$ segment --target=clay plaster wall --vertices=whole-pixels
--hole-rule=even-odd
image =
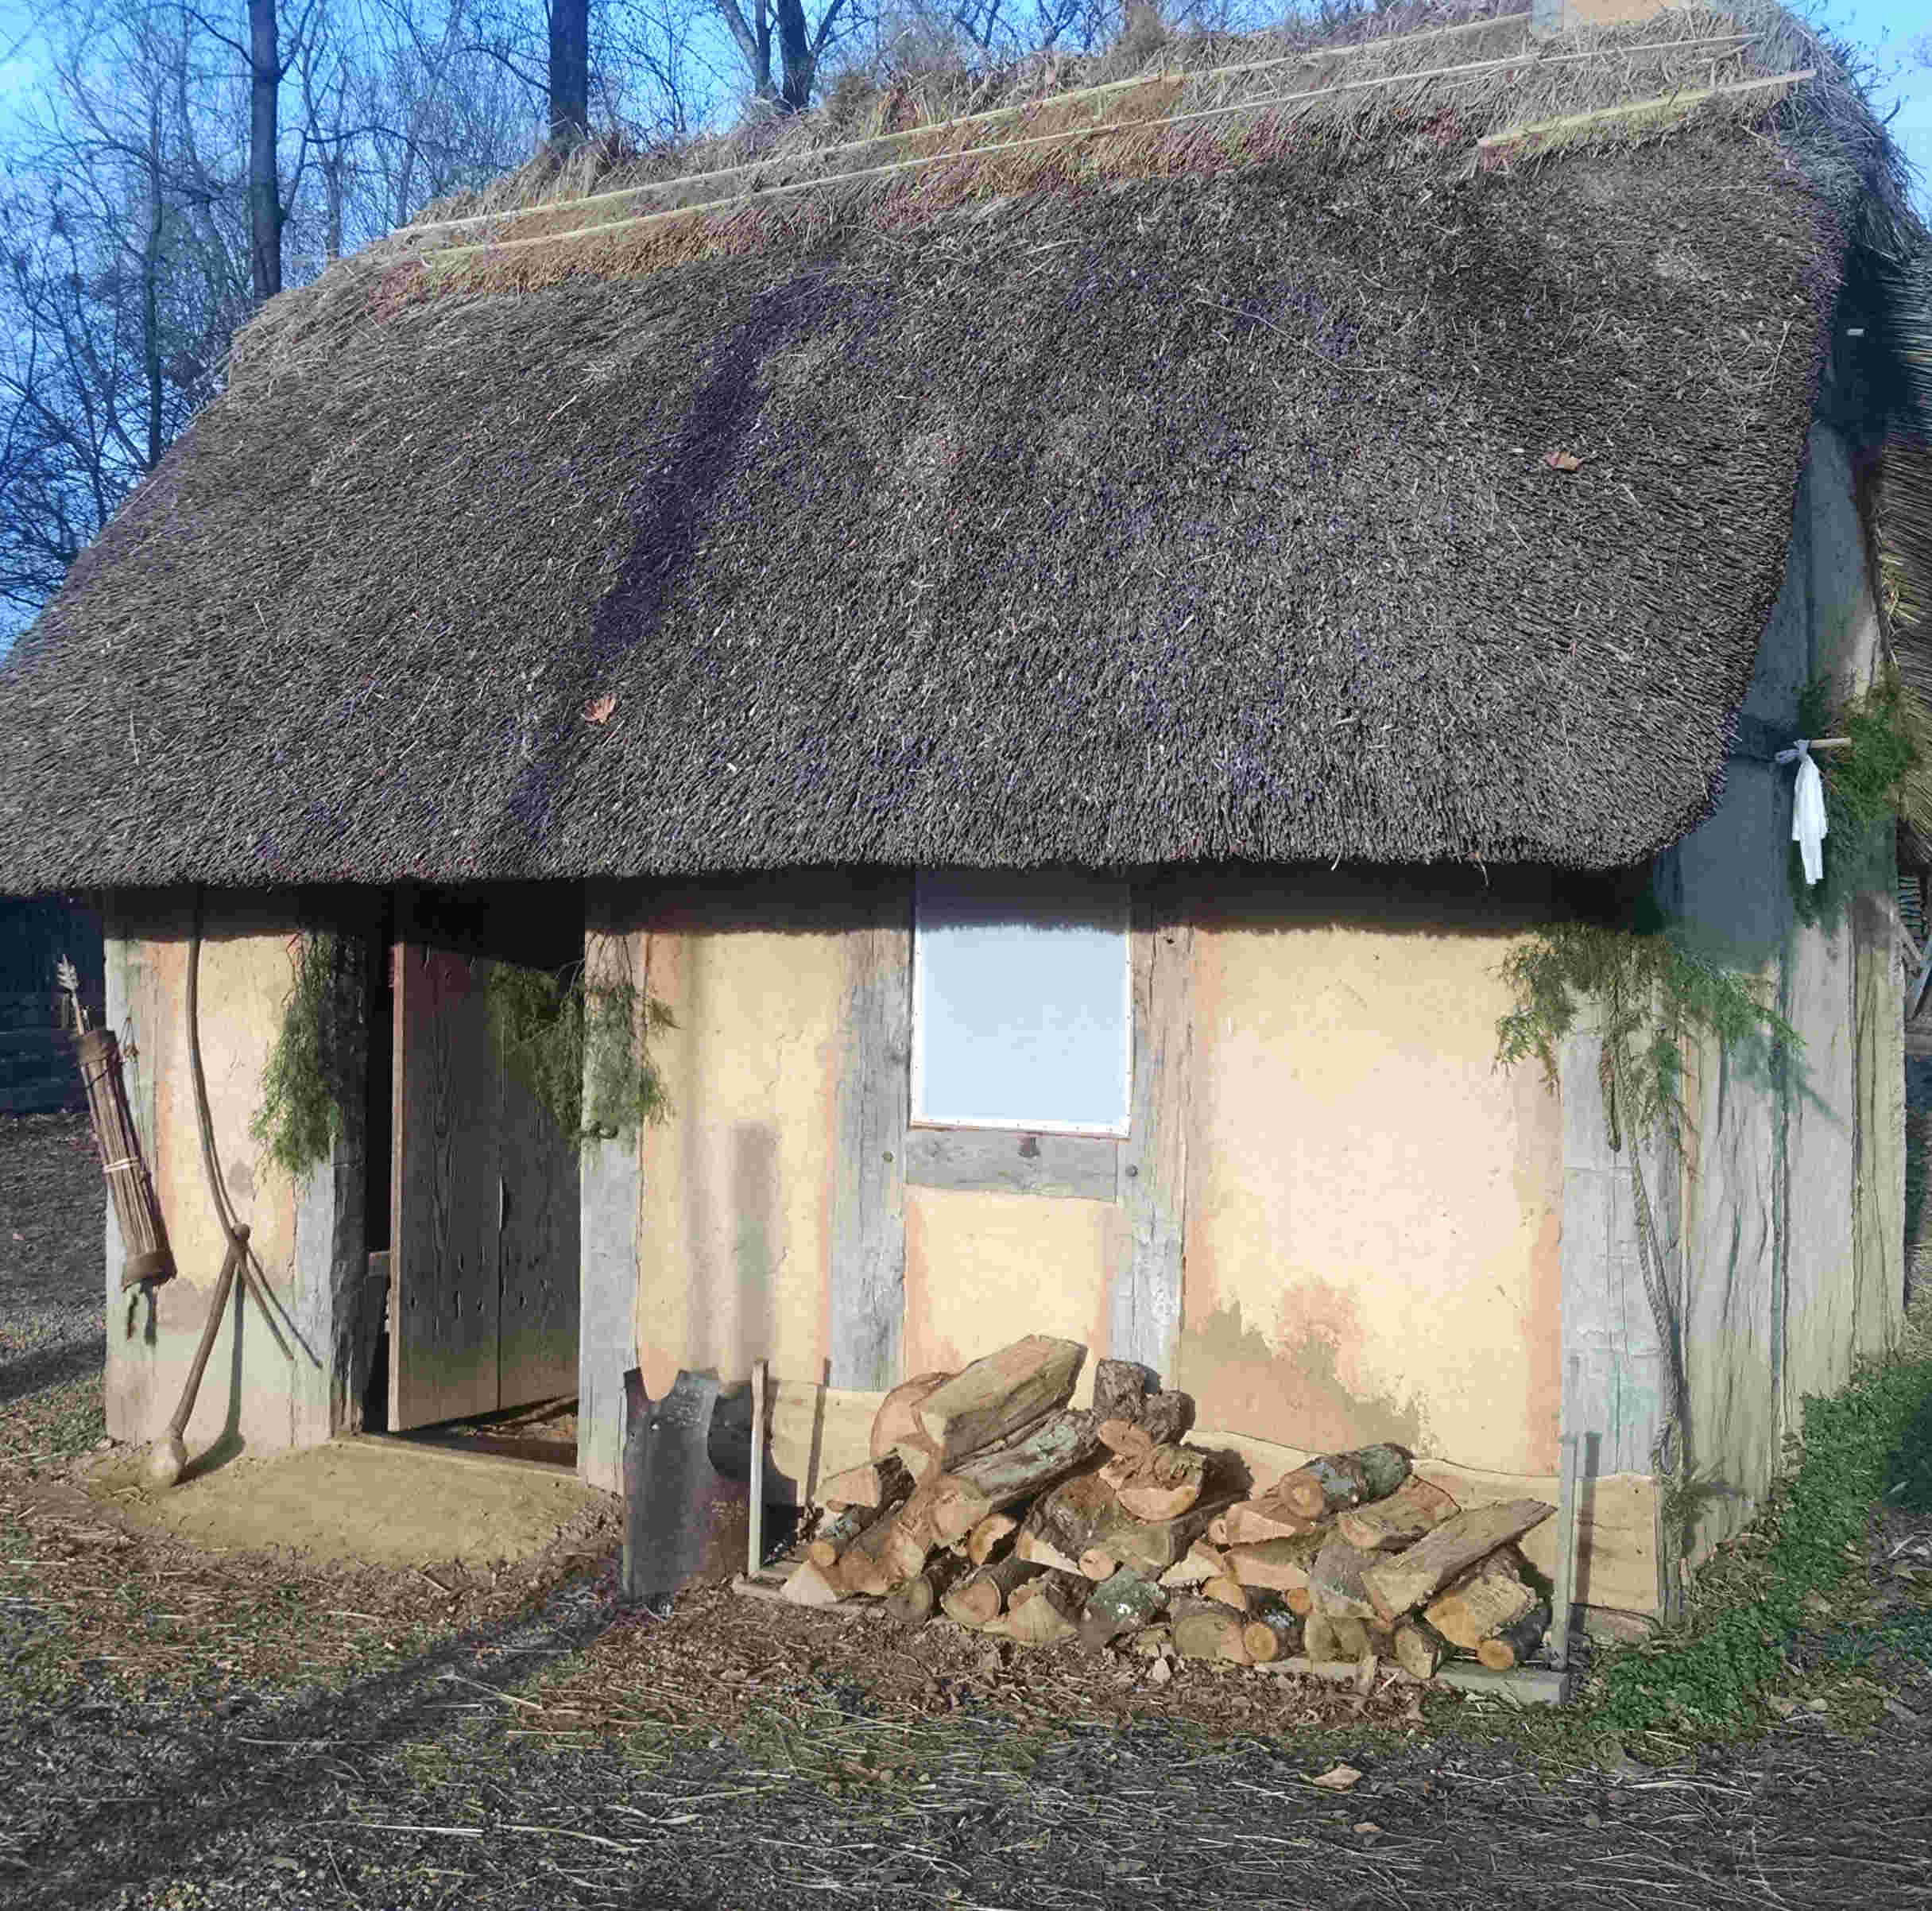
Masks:
[[[266,900],[216,896],[207,901],[199,980],[199,1033],[217,1159],[235,1217],[251,1228],[251,1246],[275,1304],[269,1314],[250,1296],[228,1305],[185,1436],[189,1453],[264,1452],[327,1440],[343,1419],[335,1297],[339,1266],[358,1258],[360,1242],[345,1242],[337,1184],[356,1181],[356,1164],[335,1161],[293,1184],[247,1133],[259,1102],[261,1077],[292,982],[292,905]],[[111,1436],[142,1442],[157,1435],[174,1409],[219,1277],[226,1245],[204,1176],[190,1064],[186,1014],[192,906],[185,891],[118,892],[105,910],[107,1021],[122,1043],[127,1088],[174,1254],[178,1277],[152,1290],[120,1291],[122,1255],[110,1204],[107,1220],[106,1421]]]
[[[837,878],[774,878],[741,886],[637,892],[634,961],[649,989],[676,1018],[652,1043],[672,1111],[669,1120],[641,1135],[636,1350],[645,1389],[654,1398],[669,1390],[680,1367],[710,1368],[739,1378],[762,1355],[776,1374],[817,1381],[827,1360],[830,1214],[841,1017],[845,996],[847,892]]]
[[[1469,1466],[1527,1475],[1552,1471],[1556,1452],[1562,1153],[1559,1104],[1536,1070],[1495,1070],[1496,1021],[1511,1004],[1496,974],[1516,905],[1464,897],[1432,907],[1403,884],[1346,894],[1284,879],[1204,902],[1194,940],[1196,1020],[1179,1383],[1198,1396],[1204,1422],[1325,1451],[1385,1439]]]

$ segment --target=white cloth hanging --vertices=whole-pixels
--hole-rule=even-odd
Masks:
[[[1829,830],[1821,772],[1810,754],[1809,739],[1798,739],[1792,748],[1779,753],[1775,760],[1781,764],[1795,762],[1798,766],[1795,787],[1792,839],[1798,844],[1806,883],[1815,886],[1822,876],[1822,842]]]

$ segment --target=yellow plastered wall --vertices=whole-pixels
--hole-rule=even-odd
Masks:
[[[1517,1474],[1554,1471],[1558,1451],[1562,1157],[1559,1103],[1534,1067],[1501,1074],[1493,1067],[1498,1018],[1511,1004],[1495,970],[1509,946],[1504,936],[1472,927],[1378,926],[1259,907],[1197,928],[1186,1255],[1179,1383],[1198,1397],[1202,1422],[1318,1451],[1388,1440],[1471,1467]]]
[[[823,886],[776,879],[745,886],[742,920],[710,890],[658,896],[641,942],[647,987],[676,1018],[652,1044],[671,1103],[670,1119],[643,1134],[637,1343],[643,1385],[654,1399],[670,1390],[681,1366],[741,1377],[762,1356],[776,1374],[811,1382],[822,1378],[828,1351],[831,1196],[837,1131],[838,1060],[847,979],[846,938],[823,914]]]
[[[1074,1398],[1078,1405],[1090,1400],[1093,1363],[1108,1355],[1108,1271],[1118,1250],[1122,1211],[1114,1204],[1090,1200],[912,1187],[906,1196],[906,1372],[952,1371],[1027,1333],[1049,1334],[1079,1341],[1090,1349]]]

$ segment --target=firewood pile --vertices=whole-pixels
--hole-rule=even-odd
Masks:
[[[1555,1510],[1532,1498],[1466,1508],[1411,1471],[1408,1453],[1387,1444],[1314,1459],[1259,1490],[1238,1456],[1187,1444],[1194,1403],[1131,1362],[1098,1362],[1090,1408],[1068,1405],[1086,1353],[1079,1343],[1036,1335],[951,1374],[922,1374],[888,1394],[873,1420],[869,1461],[823,1483],[822,1510],[783,1595],[807,1606],[877,1598],[908,1626],[942,1614],[967,1628],[1032,1645],[1078,1638],[1089,1646],[1245,1664],[1354,1665],[1372,1676],[1374,1661],[1392,1661],[1423,1680],[1459,1653],[1498,1670],[1520,1665],[1542,1643],[1551,1611],[1515,1543]]]

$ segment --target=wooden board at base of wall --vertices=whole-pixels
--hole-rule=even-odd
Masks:
[[[1579,1481],[1575,1599],[1580,1603],[1629,1613],[1653,1614],[1659,1604],[1652,1479],[1647,1475],[1621,1474]],[[777,1501],[782,1490],[795,1490],[800,1501],[812,1499],[822,1479],[869,1459],[870,1428],[883,1392],[835,1389],[774,1377],[768,1397],[770,1476],[790,1484],[769,1496]],[[1514,1475],[1419,1457],[1412,1471],[1467,1507],[1531,1497],[1556,1505],[1558,1496],[1556,1475]],[[1312,1452],[1212,1428],[1195,1429],[1189,1436],[1190,1444],[1237,1452],[1247,1464],[1259,1489],[1317,1456]],[[1554,1517],[1524,1537],[1521,1550],[1539,1570],[1554,1577],[1557,1540]]]

